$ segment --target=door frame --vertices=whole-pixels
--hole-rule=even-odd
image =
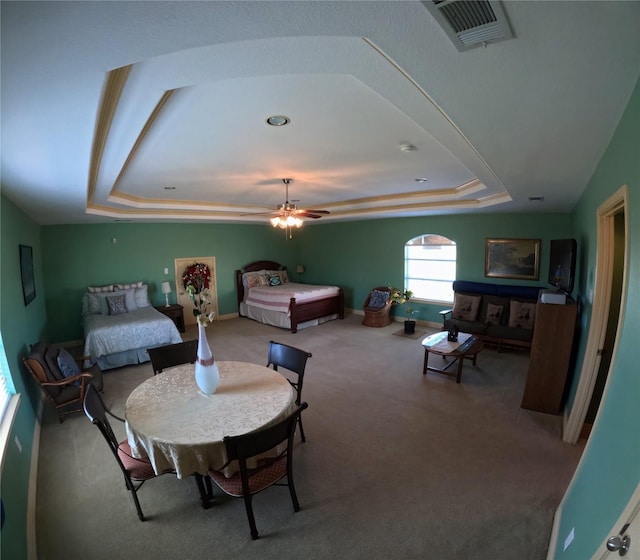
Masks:
[[[621,295],[621,302],[627,301],[628,263],[628,186],[623,185],[603,203],[597,209],[597,237],[595,283],[593,290],[593,302],[584,357],[574,401],[570,411],[565,410],[563,418],[563,442],[574,444],[578,441],[588,410],[596,381],[601,359],[598,351],[603,348],[608,322],[612,287],[614,256],[614,215],[623,210],[624,215],[625,246],[623,260],[623,275]],[[617,356],[621,329],[625,313],[625,305],[621,305],[608,375],[614,368]],[[602,394],[602,403],[606,398],[609,385],[608,380]],[[594,423],[594,429],[598,419],[597,414]]]

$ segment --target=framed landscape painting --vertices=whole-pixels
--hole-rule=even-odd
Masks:
[[[19,245],[20,263],[21,276],[24,304],[26,307],[36,297],[32,246]]]
[[[485,276],[490,277],[534,280],[539,280],[540,239],[486,239],[485,254]]]

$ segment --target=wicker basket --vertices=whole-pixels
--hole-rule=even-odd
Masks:
[[[371,298],[371,292],[367,297],[363,305],[363,309],[365,317],[361,324],[371,327],[384,327],[389,325],[393,322],[390,316],[390,311],[393,303],[389,301],[382,307],[369,307],[369,303]],[[390,291],[388,287],[377,287],[371,291],[384,291],[388,292]]]

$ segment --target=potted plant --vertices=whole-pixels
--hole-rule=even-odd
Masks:
[[[413,296],[413,292],[410,290],[402,290],[389,286],[390,292],[390,300],[393,305],[402,305],[407,303]],[[404,325],[404,332],[407,334],[414,334],[416,321],[412,319],[415,313],[415,310],[411,307],[405,305],[405,312],[407,316]]]
[[[405,313],[407,318],[404,323],[404,330],[405,334],[415,334],[415,328],[416,322],[413,317],[416,312],[414,308],[405,305]]]

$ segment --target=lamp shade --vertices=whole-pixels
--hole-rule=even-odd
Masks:
[[[296,268],[296,272],[300,274],[304,273],[305,270],[303,265],[302,264],[298,264]]]
[[[166,281],[161,283],[161,293],[166,294],[168,294],[172,292],[170,282]]]

